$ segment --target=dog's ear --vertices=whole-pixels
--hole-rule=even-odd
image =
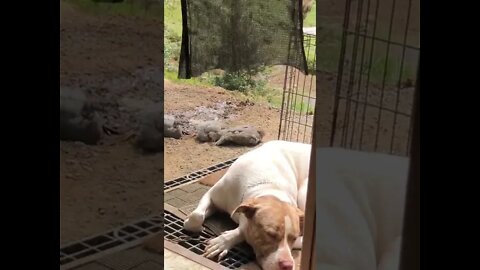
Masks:
[[[254,215],[257,210],[258,210],[258,206],[255,201],[256,200],[250,199],[240,205],[233,211],[232,216],[237,213],[242,213],[249,219],[251,219]]]
[[[301,209],[297,208],[296,209],[297,214],[299,217],[299,224],[300,232],[300,236],[303,236],[304,232],[304,213]]]

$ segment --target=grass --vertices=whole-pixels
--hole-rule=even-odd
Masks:
[[[279,89],[268,87],[258,89],[254,89],[250,92],[246,94],[248,97],[258,102],[268,103],[271,107],[279,109],[282,107],[283,91],[282,89]],[[299,113],[306,114],[313,114],[314,109],[314,105],[310,105],[299,98],[293,102],[291,101],[290,109],[291,109]]]
[[[178,0],[165,0],[164,3],[164,11],[165,29],[167,29],[171,34],[176,36],[181,37],[182,33],[182,18],[180,1]]]
[[[306,58],[307,56],[307,62],[309,70],[313,73],[314,72],[315,62],[315,51],[316,47],[314,39],[309,46],[306,44],[303,45],[307,48],[305,48]],[[304,28],[305,27],[312,27],[316,26],[316,1],[314,1],[311,11],[308,13],[303,23]]]
[[[307,16],[304,21],[303,24],[304,27],[312,27],[316,25],[316,2],[315,0],[311,10],[307,15]]]
[[[180,0],[164,0],[164,26],[164,55],[165,71],[174,72],[178,72],[178,64],[181,46],[182,26],[182,18]],[[180,83],[186,82],[189,80],[180,80],[176,79],[175,82]]]
[[[164,72],[164,78],[178,84],[190,85],[197,86],[206,87],[210,87],[213,85],[212,84],[209,77],[195,77],[188,80],[186,80],[178,79],[178,71],[166,70]]]
[[[314,112],[314,105],[308,105],[308,103],[300,100],[294,100],[294,102],[290,104],[290,110],[292,110],[298,113],[312,115]],[[281,108],[282,102],[282,98],[281,96],[276,98],[270,102],[271,105],[276,108]]]

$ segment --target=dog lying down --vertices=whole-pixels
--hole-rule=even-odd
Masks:
[[[239,157],[231,166],[224,175],[201,199],[197,207],[187,218],[184,223],[184,227],[187,231],[201,232],[204,220],[216,211],[226,211],[239,226],[235,229],[228,231],[209,241],[204,255],[209,258],[223,258],[231,248],[245,240],[253,248],[258,263],[264,270],[294,270],[294,260],[291,252],[293,248],[300,249],[302,245],[302,235],[311,146],[306,144],[282,141],[271,141]]]
[[[399,266],[406,184],[408,172],[408,158],[332,148],[317,149],[316,157],[317,178],[316,203],[317,220],[316,227],[316,264],[319,269],[340,270],[398,270]],[[307,187],[310,152],[310,145],[280,141],[271,141],[243,155],[234,162],[223,177],[202,197],[197,208],[189,215],[184,224],[185,229],[192,231],[200,231],[204,220],[216,211],[224,211],[231,214],[232,218],[238,225],[236,229],[226,232],[209,242],[205,251],[205,256],[211,258],[216,256],[223,257],[236,244],[245,241],[252,246],[259,264],[264,270],[295,269],[291,253],[292,248],[301,248],[302,240],[302,227]]]

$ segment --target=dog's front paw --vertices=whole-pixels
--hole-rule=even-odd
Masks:
[[[200,213],[192,212],[184,222],[184,229],[188,231],[195,232],[201,232],[202,230],[202,225],[204,221],[205,217],[204,215]]]
[[[210,240],[209,241],[205,249],[204,256],[211,259],[218,255],[218,260],[220,260],[227,255],[228,251],[232,248],[237,244],[243,241],[243,239],[239,229],[234,229],[236,230],[226,231],[219,236]]]
[[[226,240],[223,234],[211,240],[210,240],[207,245],[205,251],[204,256],[210,259],[211,259],[218,255],[218,260],[220,260],[227,255],[229,250],[231,247]]]

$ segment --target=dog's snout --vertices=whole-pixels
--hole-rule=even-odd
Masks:
[[[280,270],[292,270],[293,268],[293,262],[288,260],[281,260],[283,261],[279,261],[279,266]]]

